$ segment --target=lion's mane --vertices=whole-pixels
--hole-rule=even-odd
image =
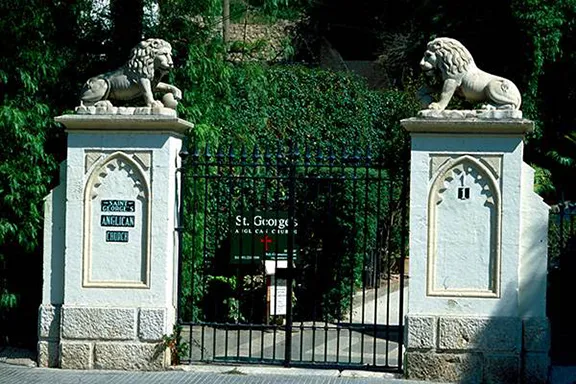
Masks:
[[[141,42],[131,50],[129,59],[126,65],[129,70],[143,77],[150,79],[154,79],[155,69],[154,64],[155,58],[159,50],[166,48],[171,51],[171,45],[167,42],[161,39],[151,38]]]
[[[449,38],[436,38],[428,43],[427,50],[435,54],[437,57],[436,67],[442,72],[443,77],[454,78],[459,78],[465,75],[468,71],[470,65],[474,63],[472,56],[468,50],[457,40]]]

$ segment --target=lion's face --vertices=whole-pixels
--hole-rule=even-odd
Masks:
[[[155,52],[154,61],[154,68],[162,72],[167,72],[173,68],[173,64],[172,55],[170,47],[162,47]]]
[[[461,43],[456,40],[449,38],[440,37],[435,39],[428,43],[427,48],[421,61],[420,65],[425,74],[431,76],[436,73],[441,74],[443,78],[460,78],[466,74],[469,67],[474,64],[472,57],[468,51]]]
[[[437,56],[435,52],[430,50],[426,50],[423,57],[420,62],[420,66],[425,74],[429,76],[432,76],[437,67]]]
[[[160,39],[149,39],[139,43],[137,46],[132,49],[131,56],[126,65],[131,70],[137,74],[150,79],[154,78],[159,75],[161,77],[173,68],[172,53],[171,45],[165,41]]]

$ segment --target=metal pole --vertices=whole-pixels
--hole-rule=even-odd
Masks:
[[[289,165],[288,194],[288,216],[289,220],[288,229],[287,260],[287,300],[285,334],[285,356],[284,365],[289,368],[292,358],[292,330],[293,326],[292,311],[293,282],[294,272],[293,266],[294,260],[294,237],[295,203],[296,161],[298,149],[292,150],[292,146],[290,146],[288,158]]]
[[[177,253],[178,255],[178,274],[177,278],[178,280],[177,284],[178,288],[177,296],[177,320],[180,324],[182,320],[182,296],[182,273],[183,263],[182,258],[183,238],[184,224],[183,226],[184,214],[184,186],[186,169],[185,166],[186,160],[189,154],[187,148],[187,140],[183,139],[182,148],[179,154],[180,160],[180,167],[176,169],[180,174],[180,180],[178,200],[178,221],[175,229],[177,233],[178,249]]]

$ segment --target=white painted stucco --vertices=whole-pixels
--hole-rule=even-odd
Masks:
[[[500,287],[498,278],[500,254],[498,245],[500,241],[500,187],[496,179],[499,174],[492,174],[482,161],[468,155],[450,156],[432,177],[432,183],[429,194],[428,209],[428,268],[427,272],[428,286],[428,295],[439,295],[498,296]]]
[[[411,134],[410,243],[408,314],[419,315],[532,316],[545,316],[546,248],[548,208],[533,190],[533,170],[523,162],[523,135],[532,128],[531,122],[526,120],[470,121],[464,120],[430,120],[413,118],[402,121]],[[457,191],[463,182],[470,190],[470,199],[459,200]]]
[[[155,349],[163,335],[171,334],[176,319],[178,243],[177,228],[182,139],[184,132],[194,126],[173,116],[145,115],[139,116],[65,115],[55,118],[66,126],[68,135],[67,159],[62,166],[61,184],[48,195],[45,202],[45,232],[43,303],[39,310],[39,365],[44,366],[78,367],[111,369],[137,358],[147,361],[149,369],[161,368],[169,362],[167,353],[152,356],[149,352]],[[120,349],[143,351],[141,356],[121,356],[106,364],[96,362],[95,351],[101,351],[109,340],[114,340]],[[104,209],[110,204],[104,200],[125,202],[125,212]],[[85,353],[74,353],[80,345]]]
[[[64,295],[64,256],[65,244],[64,240],[65,228],[65,204],[66,200],[65,191],[66,169],[66,162],[64,161],[60,166],[60,184],[51,191],[44,201],[43,258],[43,284],[42,305],[59,305],[63,303]]]
[[[174,278],[175,229],[176,193],[176,170],[179,160],[178,154],[181,148],[181,138],[174,134],[164,133],[157,134],[151,133],[126,132],[118,133],[77,132],[71,131],[68,138],[66,232],[66,264],[64,293],[66,305],[109,306],[127,306],[134,305],[155,307],[172,302]],[[86,151],[101,152],[102,162],[106,162],[107,157],[120,153],[129,158],[141,151],[150,151],[152,159],[149,172],[150,182],[150,207],[149,224],[150,230],[149,287],[143,284],[142,289],[124,288],[113,283],[114,279],[133,279],[134,275],[149,268],[141,264],[142,258],[132,257],[138,264],[132,267],[124,262],[129,253],[124,254],[121,250],[111,250],[112,246],[105,243],[104,237],[99,245],[92,244],[92,260],[97,260],[96,264],[84,265],[85,260],[83,238],[96,235],[85,233],[84,188],[92,186],[87,183],[91,173],[85,169]],[[86,287],[83,283],[84,268],[91,268],[90,275],[98,281],[98,277],[112,281],[107,287]],[[117,181],[118,192],[106,190],[106,196],[111,198],[117,193],[119,200],[132,193],[121,189],[127,186]],[[116,268],[124,271],[114,272]]]
[[[516,289],[518,282],[520,215],[520,177],[522,165],[522,136],[496,136],[490,137],[468,134],[461,135],[449,134],[412,133],[412,142],[410,198],[410,276],[408,312],[416,314],[436,313],[441,314],[464,314],[487,315],[497,312],[509,317],[518,313],[518,300]],[[430,176],[430,155],[445,155],[457,158],[466,155],[479,159],[487,155],[497,155],[502,157],[502,176],[500,181],[502,218],[501,227],[506,229],[501,241],[500,276],[496,276],[502,289],[501,297],[483,298],[452,295],[452,297],[436,297],[427,295],[428,219],[428,198],[431,185],[433,181]],[[441,278],[451,277],[453,287],[473,287],[475,283],[481,288],[481,281],[486,282],[487,262],[479,260],[474,264],[465,265],[467,260],[455,258],[452,265],[444,264]],[[460,231],[462,225],[474,226],[480,223],[486,224],[486,217],[475,218],[468,212],[464,216],[458,211],[452,211],[454,218],[443,217],[440,228],[436,228],[437,236],[451,241],[451,246],[470,256],[471,250],[469,246],[473,238],[453,236]],[[485,237],[487,227],[480,227]],[[453,230],[448,226],[454,225]]]

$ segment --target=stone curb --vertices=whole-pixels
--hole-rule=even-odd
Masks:
[[[235,374],[246,375],[258,375],[262,374],[269,375],[298,376],[323,376],[332,377],[355,378],[371,378],[394,379],[401,379],[403,375],[385,372],[377,372],[357,370],[346,370],[340,371],[336,369],[320,369],[275,367],[263,366],[232,366],[210,365],[179,365],[170,367],[169,370],[203,373]]]

